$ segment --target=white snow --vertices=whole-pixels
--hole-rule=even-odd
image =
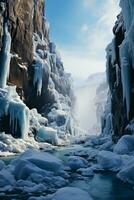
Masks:
[[[0,133],[0,156],[11,156],[17,153],[21,153],[27,150],[27,149],[31,149],[35,148],[36,149],[40,149],[40,148],[45,150],[49,149],[51,150],[53,149],[51,145],[47,143],[42,143],[36,142],[34,138],[33,137],[29,137],[24,140],[25,139],[16,139],[10,135],[8,135],[4,133]]]

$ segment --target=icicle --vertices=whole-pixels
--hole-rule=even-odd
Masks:
[[[37,95],[40,95],[41,94],[42,86],[42,80],[43,66],[43,61],[40,59],[36,60],[36,62],[34,68],[34,77],[33,82],[34,86],[37,86]]]
[[[14,101],[12,100],[9,104],[8,112],[10,117],[10,128],[13,134],[18,134],[18,137],[21,137],[22,139],[26,138],[27,134],[28,136],[29,124],[29,110],[26,106],[26,105],[21,102]],[[20,133],[17,132],[20,131]]]
[[[1,49],[0,56],[0,88],[5,88],[6,86],[7,79],[9,75],[10,64],[11,54],[10,56],[11,42],[11,38],[10,33],[9,33],[7,24],[5,24],[4,29],[3,44],[2,51]]]
[[[48,66],[47,62],[41,59],[42,58],[37,58],[35,62],[34,69],[34,76],[33,81],[34,87],[37,87],[37,95],[41,95],[42,88],[43,78],[43,70],[49,71],[48,70]]]
[[[126,40],[120,47],[120,52],[121,68],[121,75],[123,90],[123,98],[126,102],[127,112],[127,117],[129,118],[131,98],[131,92],[130,77],[130,67],[129,58],[128,47],[128,43]]]

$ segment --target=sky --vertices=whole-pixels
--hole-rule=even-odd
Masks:
[[[106,56],[105,49],[108,44],[112,39],[113,36],[112,32],[112,28],[116,19],[116,17],[119,13],[120,9],[118,5],[120,0],[46,0],[46,17],[50,24],[50,39],[55,42],[60,53],[64,64],[65,70],[70,73],[71,73],[74,79],[86,79],[90,74],[105,71],[105,58]]]

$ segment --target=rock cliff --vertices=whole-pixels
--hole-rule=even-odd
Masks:
[[[46,19],[45,12],[45,0],[1,0],[0,3],[0,61],[1,68],[0,73],[0,78],[2,81],[0,88],[5,89],[6,76],[8,79],[6,85],[11,86],[16,86],[16,90],[22,101],[31,109],[36,108],[43,116],[48,118],[48,123],[51,124],[51,122],[55,128],[59,122],[59,126],[65,124],[67,116],[71,116],[70,110],[71,110],[73,100],[72,83],[70,74],[65,73],[63,63],[54,43],[50,41],[49,36],[49,24]],[[51,116],[51,112],[55,114],[55,118]],[[14,108],[16,107],[14,104]],[[2,126],[2,130],[4,131]]]
[[[125,134],[130,134],[133,132],[129,129],[128,131],[128,125],[134,117],[134,80],[133,76],[134,72],[134,50],[133,46],[134,44],[133,40],[134,28],[134,15],[133,11],[134,7],[134,4],[132,0],[124,1],[126,0],[120,0],[120,7],[122,8],[121,13],[117,16],[117,20],[113,29],[114,37],[112,41],[108,46],[106,50],[107,52],[107,68],[106,66],[108,85],[109,83],[109,98],[110,108],[111,118],[110,116],[112,131],[114,138],[118,138]],[[106,124],[107,118],[105,114],[105,122]]]

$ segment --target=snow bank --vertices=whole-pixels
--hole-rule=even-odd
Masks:
[[[122,136],[121,138],[117,143],[114,148],[114,152],[118,154],[129,154],[133,152],[134,150],[134,136],[128,135],[124,135],[126,136]]]
[[[54,145],[58,145],[59,144],[58,140],[57,131],[52,128],[48,127],[42,127],[38,130],[37,134],[36,139],[41,142],[47,142]]]
[[[66,188],[62,188],[57,191],[53,196],[51,200],[69,200],[69,199],[71,200],[73,197],[73,200],[90,200],[92,199],[87,192],[84,191],[80,189],[71,187],[64,187]]]
[[[13,155],[17,153],[21,153],[27,150],[28,149],[42,149],[46,150],[48,149],[52,150],[52,146],[50,144],[46,143],[42,143],[36,142],[34,138],[33,137],[29,137],[24,140],[22,139],[16,139],[10,135],[4,133],[0,133],[0,156],[9,156]]]

